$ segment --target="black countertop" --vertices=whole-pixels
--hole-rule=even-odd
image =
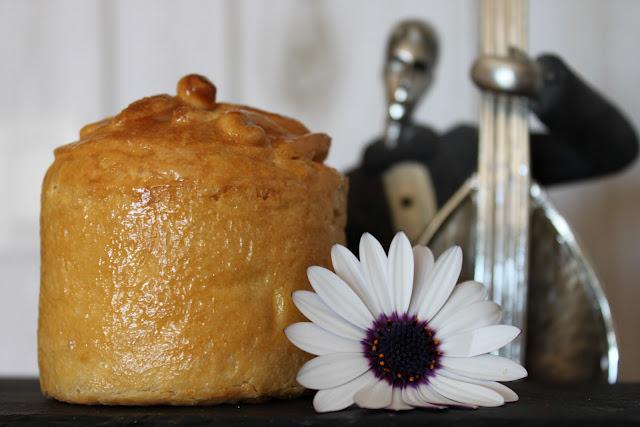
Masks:
[[[565,426],[640,425],[640,384],[552,386],[529,382],[510,384],[520,395],[520,401],[497,408],[482,408],[477,410],[449,409],[440,411],[418,410],[398,413],[386,411],[369,411],[358,409],[351,409],[336,413],[318,414],[314,412],[310,397],[286,401],[276,400],[261,404],[224,405],[212,407],[115,407],[70,405],[47,399],[40,394],[38,382],[34,379],[0,379],[0,425],[27,425],[50,426],[64,425],[137,426],[157,425],[218,426],[368,426],[417,426],[426,427],[455,425],[466,426],[539,426],[560,425]]]

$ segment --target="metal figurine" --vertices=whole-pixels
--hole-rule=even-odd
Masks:
[[[472,75],[478,86],[487,93],[527,96],[525,102],[547,128],[547,133],[530,133],[530,172],[533,180],[529,192],[529,228],[528,287],[527,298],[525,363],[532,379],[558,382],[581,381],[615,381],[617,377],[618,351],[609,308],[596,275],[584,256],[569,226],[550,203],[541,186],[596,177],[618,171],[632,163],[638,153],[638,140],[635,131],[626,118],[604,98],[584,82],[558,56],[544,55],[531,62],[515,50],[506,55],[482,56],[473,67]],[[389,108],[397,104],[405,108],[397,120],[390,118],[391,127],[399,126],[395,139],[384,136],[370,144],[364,152],[361,165],[348,173],[350,180],[347,233],[349,246],[356,254],[360,235],[366,231],[373,233],[387,246],[396,230],[405,230],[414,243],[429,244],[437,254],[452,244],[462,245],[465,256],[461,280],[474,278],[477,244],[476,222],[480,181],[475,173],[478,163],[478,131],[474,126],[460,125],[440,134],[411,120],[411,112],[433,80],[436,60],[423,62],[430,65],[423,67],[409,55],[402,61],[403,56],[386,53],[385,74]],[[422,50],[413,45],[410,52],[437,52],[423,57],[438,58],[435,37],[412,38],[412,43],[424,43]],[[401,31],[394,31],[386,52],[394,52],[394,46],[406,46],[407,42],[396,36]],[[395,94],[398,86],[415,95],[402,101]],[[393,74],[406,77],[388,79]]]
[[[415,106],[428,90],[433,82],[433,74],[438,58],[438,43],[435,31],[427,24],[421,21],[412,20],[402,22],[394,28],[388,41],[384,71],[387,105],[387,120],[384,140],[387,147],[393,148],[398,144],[403,125],[409,122]]]

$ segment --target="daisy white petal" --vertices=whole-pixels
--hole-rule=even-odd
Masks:
[[[407,404],[402,398],[402,389],[394,387],[392,391],[392,397],[391,404],[385,407],[385,409],[392,410],[396,411],[409,410],[413,409],[413,406]]]
[[[354,401],[360,408],[377,409],[381,409],[386,407],[392,403],[392,386],[382,379],[370,385],[365,387],[356,393],[354,397]]]
[[[316,393],[313,400],[314,409],[319,412],[327,412],[338,411],[348,407],[354,404],[354,395],[363,388],[372,384],[378,380],[370,370],[358,377],[346,383],[336,387],[321,390]]]
[[[424,319],[428,321],[439,311],[449,297],[455,285],[460,273],[462,264],[462,252],[460,247],[454,246],[446,251],[439,257],[434,266],[427,274],[425,278],[425,285],[420,289],[421,293],[413,297],[410,305],[409,312],[410,315],[417,315],[420,319]]]
[[[312,266],[307,269],[307,276],[313,288],[323,301],[338,314],[348,321],[364,329],[368,328],[374,320],[372,314],[360,299],[347,284],[334,273],[325,268],[317,266]]]
[[[511,381],[520,379],[527,376],[527,370],[520,365],[506,358],[494,355],[487,354],[468,358],[442,357],[440,361],[441,366],[466,377],[484,380],[503,381]]]
[[[452,400],[473,405],[491,407],[500,406],[504,404],[504,399],[500,394],[488,388],[478,385],[452,379],[438,375],[430,379],[431,384],[435,390]]]
[[[491,352],[500,348],[510,342],[519,335],[520,331],[517,327],[506,325],[492,325],[456,334],[442,339],[442,343],[440,349],[444,355],[451,357],[471,357]]]
[[[322,355],[332,353],[352,352],[354,353],[362,351],[362,344],[358,341],[338,336],[321,328],[313,323],[309,322],[295,323],[285,328],[285,333],[288,339],[296,346],[306,352],[316,355]]]
[[[503,398],[505,402],[513,402],[519,400],[518,395],[512,390],[506,386],[496,381],[480,380],[467,377],[457,374],[447,369],[444,368],[439,371],[439,374],[447,377],[453,379],[483,386],[491,389],[495,391],[500,394]]]
[[[383,249],[379,242],[370,233],[364,233],[361,238],[359,248],[360,260],[364,277],[366,281],[370,284],[381,311],[386,314],[391,314],[393,310],[392,294],[388,284],[388,279],[387,258]]]
[[[316,357],[305,363],[298,373],[297,378],[298,383],[307,388],[321,390],[335,387],[346,383],[358,377],[369,369],[368,360],[360,353],[332,353]]]
[[[494,325],[498,323],[502,316],[502,311],[499,305],[491,301],[481,301],[470,305],[453,317],[446,323],[441,328],[437,329],[437,336],[444,340],[448,336],[475,329],[486,326]]]
[[[467,281],[455,286],[453,291],[450,297],[442,308],[430,321],[430,326],[437,330],[441,327],[448,321],[450,317],[455,316],[463,308],[467,306],[480,301],[484,299],[485,295],[485,289],[483,285],[474,281]]]
[[[430,384],[422,384],[418,389],[419,394],[425,401],[435,405],[450,406],[458,406],[470,408],[476,409],[477,405],[468,404],[455,401],[448,398],[444,396],[434,389],[434,387]]]
[[[499,324],[501,309],[493,302],[485,301],[485,288],[475,281],[455,285],[462,266],[462,250],[458,247],[449,248],[436,262],[429,248],[419,246],[412,248],[404,233],[398,233],[393,239],[387,255],[377,240],[367,233],[360,240],[360,261],[343,246],[334,245],[330,254],[335,272],[314,265],[307,270],[308,278],[315,292],[299,291],[293,294],[293,302],[311,322],[295,323],[285,329],[285,334],[295,346],[318,356],[305,364],[298,373],[297,380],[304,387],[319,390],[314,397],[314,407],[319,412],[337,411],[354,404],[364,408],[398,410],[408,410],[417,407],[427,408],[497,406],[518,399],[517,394],[497,381],[520,379],[528,374],[523,367],[507,359],[486,354],[505,345],[518,335],[519,328]]]
[[[446,406],[432,404],[427,402],[422,396],[419,391],[418,387],[406,387],[402,389],[402,398],[405,403],[412,406],[417,407],[437,409],[442,409]]]
[[[409,241],[405,233],[399,232],[395,236],[391,243],[388,258],[388,267],[390,283],[393,292],[395,312],[404,313],[407,311],[410,302],[413,286],[414,262],[412,249]]]
[[[353,253],[341,245],[337,244],[332,247],[331,253],[332,263],[336,274],[346,282],[360,298],[372,314],[376,317],[381,314],[381,310],[369,283],[364,278],[360,263]]]
[[[413,293],[416,293],[424,284],[426,275],[433,267],[435,262],[433,254],[428,247],[418,245],[412,248],[414,259],[414,286]]]
[[[295,305],[307,318],[322,328],[328,331],[340,336],[357,340],[363,339],[365,335],[365,331],[345,320],[328,307],[321,299],[318,295],[313,292],[303,290],[301,291],[295,291],[292,296]]]
[[[519,397],[517,393],[505,385],[501,383],[493,381],[483,381],[479,384],[489,388],[499,393],[503,398],[506,403],[514,402],[519,400]],[[476,381],[480,381],[482,380],[478,380]]]

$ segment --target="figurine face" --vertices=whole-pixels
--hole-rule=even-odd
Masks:
[[[431,85],[433,78],[433,73],[437,60],[438,52],[437,37],[433,29],[424,22],[416,21],[403,21],[395,27],[388,41],[384,74],[390,120],[406,120],[418,101]]]

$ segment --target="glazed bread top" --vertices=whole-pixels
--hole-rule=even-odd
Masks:
[[[143,181],[146,185],[165,184],[169,181],[200,180],[235,187],[247,185],[266,187],[280,186],[284,183],[303,179],[314,172],[327,172],[335,179],[344,179],[334,170],[323,165],[331,140],[325,133],[310,133],[306,127],[296,120],[245,106],[216,102],[216,87],[203,76],[189,74],[178,83],[176,96],[160,95],[144,98],[131,104],[116,116],[86,126],[81,130],[79,141],[57,148],[53,168],[59,180],[100,190]]]

